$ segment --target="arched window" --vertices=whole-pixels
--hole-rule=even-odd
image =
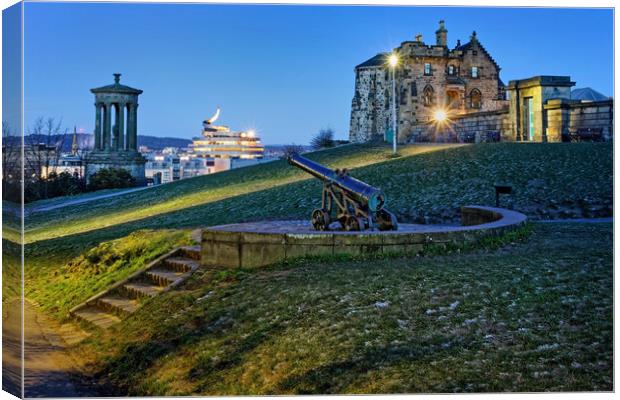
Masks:
[[[429,107],[433,105],[434,105],[434,90],[431,85],[427,85],[424,89],[423,92],[423,102],[425,106]]]
[[[478,109],[482,107],[482,97],[481,92],[477,89],[473,89],[470,93],[470,107]]]

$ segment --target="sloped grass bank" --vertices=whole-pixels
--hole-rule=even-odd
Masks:
[[[177,292],[171,292],[150,301],[140,311],[109,332],[95,334],[75,351],[91,361],[92,372],[117,384],[124,395],[210,395],[312,393],[377,393],[612,390],[613,288],[612,224],[535,224],[530,241],[494,249],[431,257],[365,260],[310,260],[290,266],[282,265],[259,271],[229,271],[207,270],[195,275]]]
[[[177,247],[191,244],[190,232],[181,230],[141,230],[122,238],[102,243],[97,246],[74,258],[62,266],[52,268],[53,264],[46,263],[44,258],[36,258],[37,263],[28,263],[26,270],[26,297],[39,303],[45,311],[60,319],[67,318],[70,309],[147,265],[151,261]]]
[[[390,149],[386,146],[354,145],[308,154],[310,158],[334,167],[348,167],[353,176],[383,189],[388,197],[388,207],[403,221],[438,222],[457,219],[459,206],[467,204],[493,205],[495,201],[494,183],[506,183],[513,186],[514,194],[503,199],[501,203],[534,218],[594,217],[611,215],[613,198],[613,148],[611,143],[545,144],[525,144],[501,143],[466,146],[405,146],[400,149],[401,157],[389,160]],[[118,230],[119,237],[137,229],[193,227],[266,219],[308,218],[311,211],[320,204],[320,182],[280,161],[185,180],[99,202],[74,206],[69,214],[64,209],[32,214],[27,222],[26,243],[90,232],[99,229]]]
[[[29,216],[26,228],[26,242],[30,242],[78,233],[134,221],[139,223],[142,219],[160,216],[177,211],[195,212],[198,207],[203,214],[210,209],[212,203],[236,197],[279,187],[302,180],[311,181],[311,177],[298,169],[288,165],[284,159],[272,162],[179,181],[146,190],[108,199],[101,202],[89,203],[72,206],[72,212],[67,214],[65,209],[52,210],[42,213],[34,213]],[[390,150],[385,146],[357,145],[347,145],[337,148],[315,152],[309,157],[335,168],[355,168],[385,162]],[[448,145],[425,145],[402,148],[403,155],[409,156],[446,149],[452,147]],[[286,203],[286,199],[273,198],[264,204],[266,211],[276,211],[279,201]],[[246,217],[257,210],[248,209],[241,213],[227,214],[228,218],[237,219]],[[36,207],[37,203],[32,203],[31,207]]]

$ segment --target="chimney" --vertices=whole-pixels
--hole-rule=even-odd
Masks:
[[[415,41],[421,43],[423,42],[423,38],[422,34],[417,34],[415,37]]]
[[[447,30],[445,27],[445,21],[440,19],[439,24],[439,28],[436,32],[436,45],[439,46],[447,46]]]

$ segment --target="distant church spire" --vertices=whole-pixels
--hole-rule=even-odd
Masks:
[[[74,131],[73,136],[72,147],[71,147],[73,156],[76,156],[78,152],[78,148],[77,131],[76,126],[74,126]]]

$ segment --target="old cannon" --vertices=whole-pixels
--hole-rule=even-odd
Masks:
[[[311,222],[315,230],[329,230],[331,222],[338,221],[346,231],[358,231],[366,229],[397,230],[397,220],[393,214],[384,208],[386,197],[380,190],[350,176],[346,169],[335,171],[295,153],[288,156],[288,162],[314,176],[323,182],[322,199],[322,205],[320,209],[315,209],[312,213]],[[332,212],[335,207],[335,219]]]

